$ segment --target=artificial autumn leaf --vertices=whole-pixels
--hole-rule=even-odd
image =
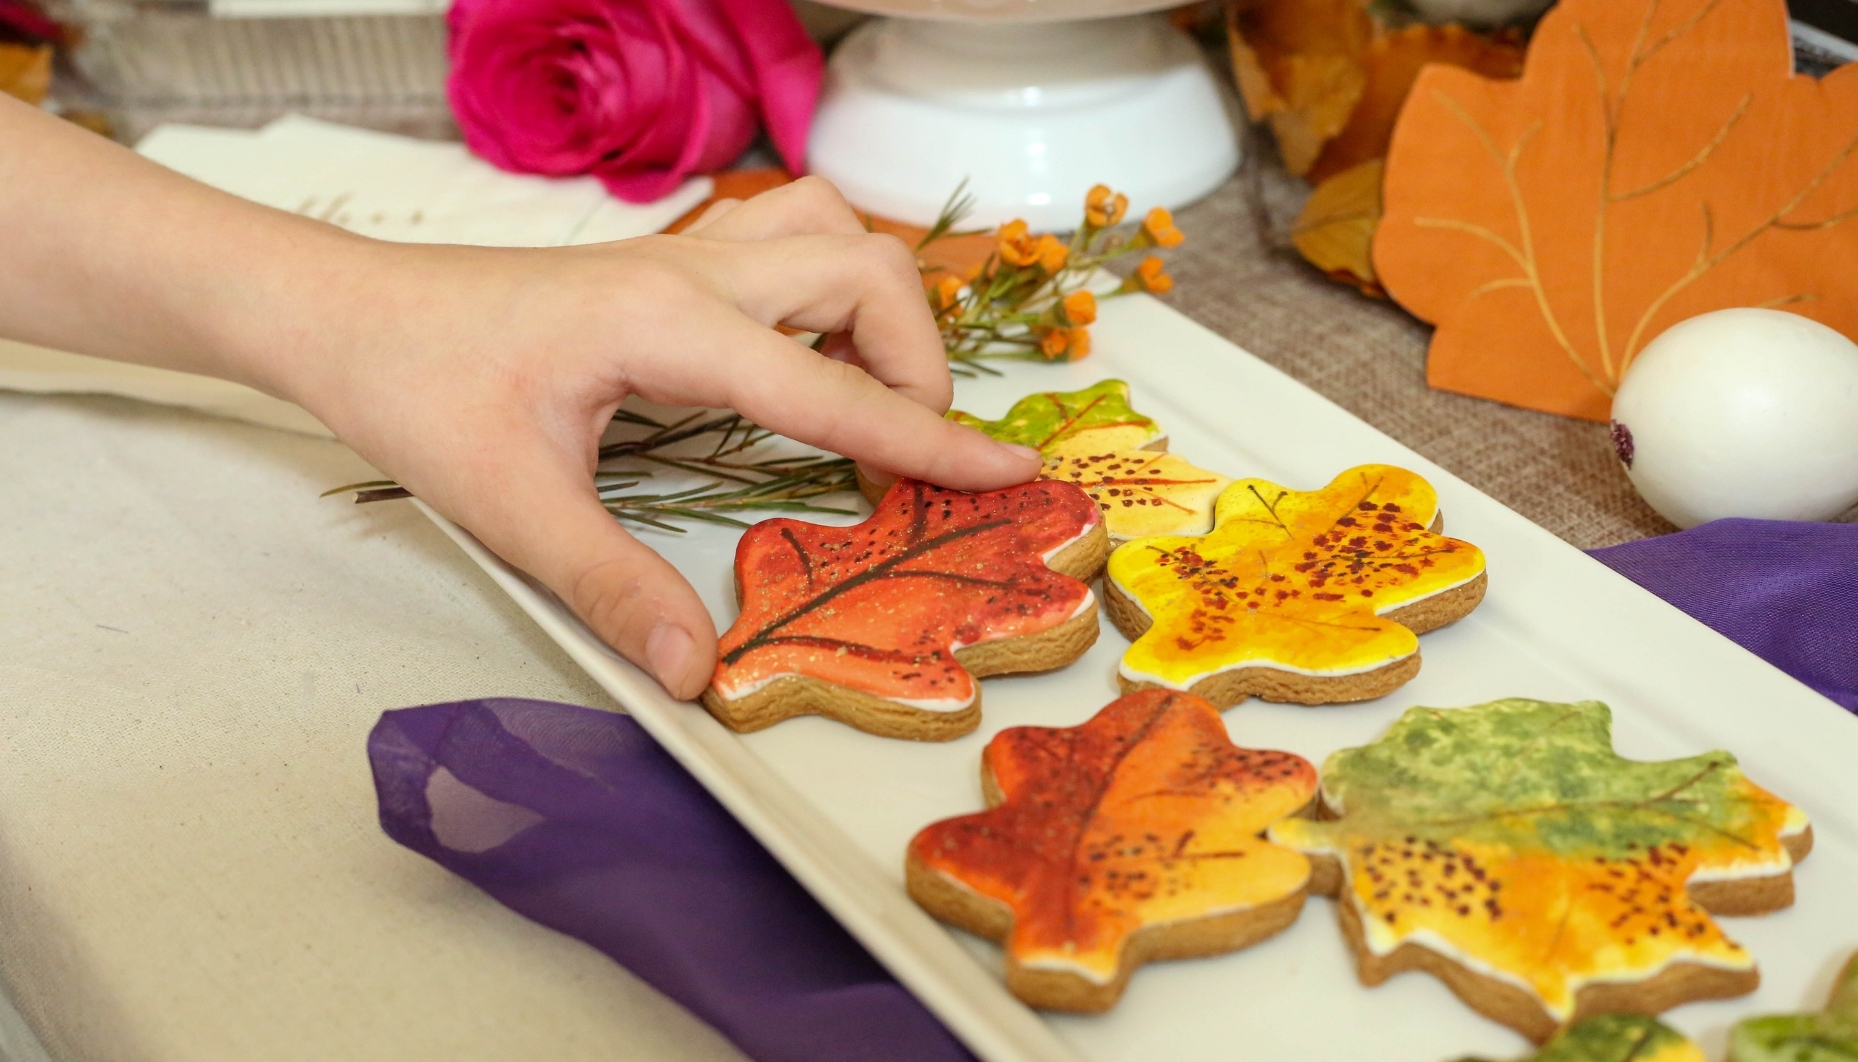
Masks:
[[[1429,64],[1442,64],[1467,69],[1489,78],[1513,79],[1522,73],[1525,49],[1512,33],[1486,37],[1454,24],[1441,26],[1419,25],[1378,33],[1359,54],[1365,85],[1344,126],[1327,142],[1305,176],[1318,185],[1351,168],[1386,155],[1398,115],[1421,70]]]
[[[1344,129],[1368,85],[1362,57],[1377,28],[1363,0],[1244,0],[1228,6],[1228,33],[1235,77],[1252,121],[1269,121],[1288,172],[1304,175],[1317,160],[1325,144]]]
[[[1045,459],[1040,478],[1076,484],[1095,502],[1102,513],[1112,544],[1152,535],[1203,534],[1212,527],[1215,500],[1231,480],[1225,476],[1196,467],[1179,456],[1148,450],[1126,450],[1103,453],[1064,452]]]
[[[1704,1054],[1696,1044],[1656,1019],[1638,1014],[1604,1014],[1583,1020],[1558,1033],[1537,1052],[1516,1062],[1706,1062]],[[1461,1062],[1482,1062],[1486,1060],[1466,1058]]]
[[[1386,298],[1374,274],[1371,256],[1372,237],[1381,217],[1382,160],[1376,158],[1330,177],[1318,185],[1304,206],[1291,236],[1294,244],[1305,259],[1338,282],[1349,283],[1369,297]]]
[[[999,420],[987,421],[962,411],[949,411],[947,419],[977,429],[999,441],[1032,447],[1048,457],[1062,453],[1103,453],[1120,450],[1155,449],[1165,447],[1166,437],[1156,422],[1131,408],[1129,384],[1108,378],[1080,391],[1039,393],[1022,398]]]
[[[1810,849],[1811,835],[1804,813],[1748,781],[1727,751],[1658,762],[1627,761],[1612,750],[1610,709],[1596,701],[1561,704],[1511,698],[1453,711],[1414,707],[1371,745],[1335,752],[1323,767],[1322,803],[1333,821],[1292,820],[1272,828],[1271,839],[1311,855],[1318,862],[1317,891],[1340,891],[1339,908],[1365,983],[1376,984],[1404,968],[1436,969],[1440,957],[1462,972],[1485,971],[1509,996],[1446,979],[1469,1005],[1539,1041],[1598,1010],[1661,1010],[1686,1000],[1744,994],[1759,983],[1750,954],[1726,937],[1709,912],[1758,913],[1792,903],[1791,868]]]
[[[1061,666],[1081,654],[1096,638],[1096,604],[1090,589],[1071,575],[1094,572],[1107,545],[1097,507],[1076,486],[1042,481],[974,495],[903,479],[891,488],[870,518],[852,527],[825,526],[788,519],[765,520],[745,532],[737,547],[735,574],[742,613],[719,641],[719,659],[705,703],[719,719],[739,730],[754,730],[797,714],[819,713],[889,736],[946,740],[979,724],[978,675]]]
[[[1314,704],[1379,697],[1409,680],[1420,668],[1417,634],[1462,617],[1482,599],[1485,563],[1478,547],[1430,531],[1439,514],[1436,493],[1422,477],[1391,465],[1364,465],[1347,471],[1318,491],[1293,491],[1259,478],[1236,481],[1219,496],[1213,532],[1199,537],[1156,537],[1129,542],[1111,554],[1104,589],[1113,619],[1134,642],[1123,658],[1119,677],[1125,689],[1153,687],[1188,690],[1226,708],[1253,694],[1271,700]]]
[[[13,96],[35,106],[42,103],[49,92],[52,75],[53,49],[51,45],[26,45],[0,41],[0,92]]]
[[[1756,1017],[1737,1024],[1731,1031],[1728,1062],[1849,1062],[1858,1057],[1858,955],[1854,955],[1845,965],[1836,981],[1826,1008],[1818,1013]]]
[[[1317,786],[1313,766],[1294,754],[1234,747],[1216,709],[1191,694],[1154,691],[1122,696],[1079,727],[1016,727],[992,739],[982,756],[989,811],[934,823],[916,835],[908,849],[907,877],[912,896],[935,916],[1005,943],[1007,987],[1034,1006],[1097,1012],[1115,1004],[1134,969],[1144,961],[1233,951],[1271,935],[1296,920],[1310,875],[1306,857],[1261,839],[1264,828],[1308,804]]]
[[[1375,271],[1394,299],[1435,325],[1428,372],[1432,386],[1567,415],[1605,421],[1616,385],[1646,343],[1672,324],[1704,312],[1732,306],[1783,306],[1858,336],[1858,153],[1858,63],[1819,79],[1795,75],[1784,0],[1564,0],[1538,24],[1520,81],[1491,81],[1460,70],[1430,66],[1421,74],[1395,131],[1384,188],[1385,214],[1374,244]]]
[[[1252,120],[1270,122],[1287,171],[1316,183],[1384,153],[1400,107],[1419,70],[1429,62],[1463,66],[1493,77],[1511,77],[1521,70],[1522,48],[1509,36],[1485,37],[1456,25],[1394,28],[1379,22],[1366,0],[1243,0],[1228,7],[1228,30],[1235,76]]]

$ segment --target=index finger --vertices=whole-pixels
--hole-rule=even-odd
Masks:
[[[881,383],[939,413],[947,411],[954,395],[945,349],[926,298],[914,256],[901,241],[887,235],[862,233],[857,235],[822,235],[791,237],[738,245],[718,263],[736,304],[750,317],[769,325],[784,324],[819,333],[848,333],[864,368]]]

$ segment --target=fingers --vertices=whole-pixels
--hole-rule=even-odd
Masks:
[[[856,212],[832,184],[823,178],[808,176],[758,195],[711,219],[709,212],[685,233],[710,239],[738,242],[817,234],[858,235],[867,231]]]
[[[654,676],[675,697],[688,700],[700,694],[713,676],[717,639],[712,619],[693,588],[666,560],[619,526],[600,503],[576,455],[556,454],[544,448],[525,459],[503,463],[493,476],[478,475],[469,501],[454,516],[500,557],[542,581],[606,643]]]
[[[735,302],[750,317],[765,324],[780,323],[819,333],[849,332],[859,362],[881,383],[941,414],[952,402],[952,383],[940,334],[926,301],[914,257],[900,240],[888,236],[862,233],[857,235],[818,235],[769,240],[735,247],[718,262]]]
[[[673,382],[673,394],[686,396],[699,387],[720,388],[711,404],[730,406],[755,423],[790,438],[855,459],[865,466],[965,490],[988,490],[1025,482],[1036,476],[1042,463],[1036,450],[998,443],[977,431],[950,422],[927,407],[890,388],[857,367],[824,357],[749,320],[740,319],[711,336],[709,358],[683,360],[689,377]],[[653,401],[676,401],[672,396],[661,398],[642,380],[640,392]]]

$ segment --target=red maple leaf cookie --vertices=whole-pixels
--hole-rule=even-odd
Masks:
[[[1217,954],[1245,947],[1288,927],[1299,914],[1312,870],[1305,856],[1262,839],[1263,829],[1306,806],[1317,790],[1314,766],[1290,753],[1243,749],[1232,744],[1216,708],[1190,693],[1149,691],[1122,696],[1079,727],[1016,727],[996,735],[982,755],[988,811],[938,822],[920,832],[909,845],[906,873],[911,896],[938,918],[1005,944],[1007,987],[1032,1006],[1099,1012],[1115,1004],[1135,968],[1147,961]]]
[[[945,741],[972,731],[979,722],[978,676],[1058,668],[1081,656],[1098,635],[1096,598],[1079,578],[1099,569],[1109,546],[1097,506],[1076,486],[1043,481],[972,495],[905,479],[892,486],[870,518],[853,527],[833,527],[786,519],[767,520],[749,529],[738,544],[735,571],[741,614],[719,642],[719,664],[703,702],[715,716],[736,731],[754,731],[798,714],[823,714],[876,735]]]

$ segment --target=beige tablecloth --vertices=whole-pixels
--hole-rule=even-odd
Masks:
[[[0,395],[0,750],[0,979],[55,1058],[119,1062],[406,1059],[717,1062],[741,1057],[715,1034],[593,950],[526,921],[382,835],[375,818],[364,740],[382,709],[491,694],[543,697],[601,706],[611,703],[436,530],[407,505],[354,506],[317,493],[372,472],[335,442],[112,398]]]

